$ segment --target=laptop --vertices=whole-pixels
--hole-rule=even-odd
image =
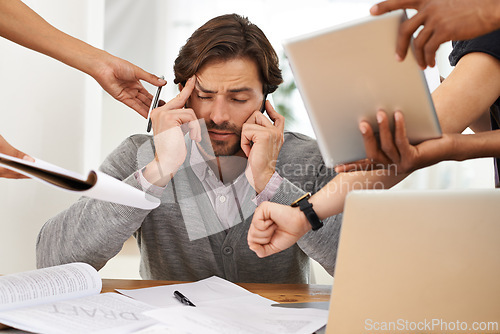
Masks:
[[[326,334],[341,333],[500,333],[500,223],[498,207],[500,203],[500,190],[484,189],[483,190],[439,191],[356,191],[347,196],[345,207]]]
[[[405,117],[408,137],[413,145],[424,140],[441,136],[441,131],[423,71],[418,66],[411,50],[403,63],[397,62],[395,58],[396,41],[400,22],[406,18],[405,12],[400,10],[378,17],[369,17],[288,40],[283,43],[297,86],[307,111],[326,165],[331,168],[338,164],[362,159],[366,157],[362,136],[358,127],[360,120],[367,120],[377,132],[376,111],[380,108],[391,114],[397,109],[402,111]]]

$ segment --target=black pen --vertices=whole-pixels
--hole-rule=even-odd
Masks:
[[[151,130],[152,125],[150,117],[151,111],[156,108],[157,108],[160,100],[159,97],[161,92],[162,86],[159,86],[157,89],[156,93],[152,102],[150,108],[148,112],[147,121],[147,132],[149,133]],[[163,75],[159,78],[164,79]]]
[[[195,307],[195,305],[186,297],[181,293],[178,291],[174,291],[174,295],[176,299],[180,301],[181,303],[186,305]]]

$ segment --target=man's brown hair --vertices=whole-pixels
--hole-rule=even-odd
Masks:
[[[283,80],[279,66],[279,59],[274,49],[262,30],[246,18],[236,14],[228,14],[213,18],[196,30],[181,49],[174,63],[175,83],[185,85],[186,81],[208,62],[214,59],[224,61],[242,57],[255,61],[258,66],[263,84],[263,93],[267,94],[275,91]]]

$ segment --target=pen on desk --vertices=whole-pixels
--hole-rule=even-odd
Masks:
[[[195,307],[195,305],[186,297],[181,293],[178,291],[174,291],[174,295],[176,299],[180,301],[181,303],[186,305]]]
[[[151,112],[153,109],[157,108],[160,100],[159,97],[163,86],[160,86],[158,87],[153,100],[149,109],[147,119],[147,131],[148,133],[151,131],[152,123],[150,118]],[[164,75],[159,78],[164,79]]]

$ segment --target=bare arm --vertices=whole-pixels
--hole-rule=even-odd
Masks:
[[[500,95],[500,61],[494,57],[482,52],[474,52],[463,56],[448,77],[434,92],[432,96],[436,110],[442,129],[444,133],[460,133],[483,116],[484,114],[497,99]]]
[[[389,129],[387,115],[383,114],[383,122],[379,126],[381,137],[380,146],[370,126],[366,123],[366,133],[364,134],[365,146],[369,159],[335,167],[337,172],[349,171],[361,168],[379,168],[383,166],[387,168],[397,169],[400,173],[410,173],[418,169],[430,166],[442,161],[449,160],[461,161],[475,158],[500,156],[500,131],[490,131],[467,135],[456,133],[446,133],[440,138],[428,140],[416,145],[411,145],[408,140],[403,115],[398,110],[395,115],[395,134],[393,139]]]
[[[426,167],[444,160],[462,160],[480,157],[497,156],[500,145],[496,132],[489,132],[473,135],[460,135],[462,131],[469,126],[475,125],[484,117],[485,113],[500,95],[500,61],[487,54],[476,52],[463,56],[451,74],[433,93],[433,98],[439,120],[444,134],[442,138],[426,141],[417,145],[410,145],[406,133],[404,118],[404,111],[395,113],[395,132],[394,137],[389,128],[387,115],[380,110],[377,115],[380,138],[380,144],[375,137],[373,130],[367,122],[361,122],[360,127],[363,136],[368,159],[335,167],[337,172],[349,171],[361,168],[377,168],[395,166],[399,172],[408,173],[420,168]]]
[[[385,113],[378,114],[381,147],[377,141],[368,123],[362,123],[360,127],[365,127],[364,139],[368,157],[373,158],[378,166],[383,164],[387,168],[383,171],[362,172],[358,170],[373,167],[371,161],[367,160],[336,168],[337,172],[348,170],[356,170],[351,173],[341,173],[309,199],[320,219],[342,212],[347,193],[354,189],[372,189],[389,188],[404,178],[407,172],[436,163],[442,160],[463,160],[469,158],[483,156],[497,156],[500,152],[500,132],[491,132],[468,136],[460,134],[466,127],[480,118],[484,112],[500,95],[500,64],[495,58],[481,53],[472,53],[463,57],[453,72],[433,94],[436,109],[445,135],[441,139],[427,141],[415,147],[409,144],[404,125],[404,119],[401,113],[395,113],[402,117],[396,117],[396,135],[394,139],[389,127],[388,117]],[[272,203],[263,203],[255,212],[248,236],[249,247],[256,252],[258,256],[264,257],[286,249],[292,245],[312,228],[303,213],[298,209]]]
[[[134,65],[62,32],[51,25],[22,2],[18,0],[0,0],[0,36],[33,50],[47,55],[79,70],[90,75],[113,97],[133,109],[146,118],[153,97],[143,86],[140,80],[146,81],[156,86],[164,85],[166,82]],[[8,144],[3,137],[0,137],[0,153],[22,158],[26,155]],[[0,177],[13,178],[22,178],[20,175],[0,168]]]
[[[265,257],[282,251],[290,247],[312,229],[303,212],[296,208],[276,203],[264,202],[255,211],[248,234],[248,245],[260,257]],[[390,170],[377,171],[364,171],[339,174],[324,187],[311,197],[309,201],[320,219],[324,219],[342,212],[347,194],[352,190],[367,189],[383,189],[391,187],[403,179],[406,175],[396,175]]]
[[[26,47],[49,56],[92,76],[111,96],[132,108],[145,117],[153,96],[142,86],[140,80],[146,81],[156,86],[164,85],[166,82],[134,65],[126,61],[94,47],[59,30],[48,23],[41,17],[22,2],[18,0],[0,0],[0,36]]]

